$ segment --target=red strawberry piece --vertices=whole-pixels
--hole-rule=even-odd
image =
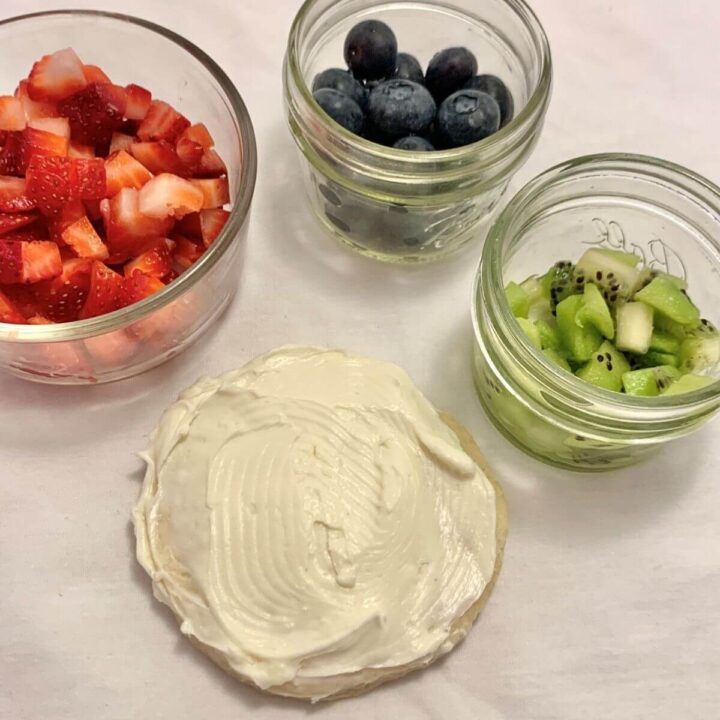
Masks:
[[[66,228],[86,215],[83,203],[79,200],[72,200],[63,206],[57,215],[47,219],[47,226],[51,239],[55,242],[62,248],[66,245],[62,235]]]
[[[25,167],[23,160],[23,131],[18,132],[9,132],[0,154],[0,173],[9,176],[20,176],[24,175]]]
[[[0,176],[0,212],[25,212],[36,208],[35,201],[28,197],[26,193],[26,180],[22,178],[6,176]]]
[[[133,136],[124,134],[119,132],[116,132],[112,134],[109,150],[109,156],[121,150],[128,150],[135,140]]]
[[[214,149],[210,149],[205,151],[194,174],[197,178],[208,178],[219,177],[227,174],[227,169],[223,161]]]
[[[204,179],[195,179],[191,180],[192,184],[203,192],[203,209],[212,209],[221,207],[230,202],[229,187],[227,176],[222,178]]]
[[[67,139],[56,134],[41,130],[28,126],[22,133],[22,159],[23,167],[26,169],[30,161],[33,156],[52,156],[63,157],[67,156],[69,144]]]
[[[205,248],[202,244],[198,242],[183,236],[175,236],[176,246],[172,256],[174,261],[181,269],[187,269],[199,259],[203,253]]]
[[[107,188],[105,164],[103,158],[95,158],[91,159],[75,159],[72,161],[76,172],[79,197],[84,200],[99,200],[105,197],[107,193]]]
[[[138,205],[138,191],[133,188],[124,188],[109,200],[101,202],[101,211],[103,212],[108,246],[111,255],[109,262],[114,263],[123,262],[129,257],[134,257],[140,253],[149,240],[160,237],[167,237],[174,223],[173,218],[157,219],[148,217],[140,213]]]
[[[178,156],[174,147],[166,141],[150,142],[132,143],[130,150],[131,154],[153,174],[170,173],[184,177],[190,176],[191,172]]]
[[[31,224],[35,222],[39,217],[33,213],[0,213],[0,235],[4,235]]]
[[[141,272],[151,277],[162,279],[168,275],[172,270],[170,249],[167,241],[161,238],[153,242],[138,256],[133,260],[125,265],[124,270],[125,277],[129,277],[135,272]]]
[[[62,117],[51,117],[49,118],[38,118],[29,120],[27,125],[32,128],[65,138],[69,143],[70,137],[70,127],[68,118]]]
[[[91,159],[96,157],[93,146],[74,142],[69,142],[68,157],[83,159]]]
[[[37,312],[56,322],[70,322],[78,319],[79,313],[86,301],[90,287],[90,274],[92,266],[92,261],[82,258],[76,258],[63,261],[61,275],[54,279],[37,283],[31,287]]]
[[[83,203],[85,208],[86,214],[91,221],[100,221],[102,218],[102,214],[100,210],[100,203],[103,201],[95,200],[85,200]]]
[[[15,231],[3,237],[4,240],[9,241],[21,241],[25,242],[42,241],[47,241],[51,239],[47,229],[44,224],[40,222],[37,222]]]
[[[112,197],[124,187],[139,189],[153,177],[145,166],[124,150],[120,150],[117,154],[108,157],[105,163],[107,182],[107,196]]]
[[[7,131],[20,131],[24,129],[26,125],[26,118],[22,103],[16,98],[12,96],[0,96],[0,130]]]
[[[101,68],[95,65],[83,65],[83,72],[85,79],[88,84],[95,83],[102,83],[111,84],[111,80],[104,72]]]
[[[164,283],[159,279],[146,274],[137,270],[130,275],[124,278],[122,289],[120,293],[120,302],[123,307],[140,301],[161,290],[165,287]]]
[[[194,186],[190,181],[169,173],[163,173],[155,177],[143,186],[139,193],[139,209],[142,214],[149,217],[160,219],[168,217],[181,217],[189,213],[198,211],[202,208],[204,197],[202,191]]]
[[[160,279],[167,285],[177,279],[181,275],[175,269],[171,269],[166,275]]]
[[[26,319],[20,310],[7,294],[0,290],[0,323],[26,324]]]
[[[47,157],[40,155],[33,155],[27,168],[27,195],[34,200],[42,213],[51,216],[57,216],[66,204],[78,197],[77,176],[75,172],[74,161],[69,158],[61,157]]]
[[[41,280],[58,276],[62,271],[62,262],[57,245],[50,241],[34,241],[30,242],[4,239],[0,241],[0,283],[33,283]]]
[[[28,79],[28,93],[31,99],[38,101],[57,101],[67,97],[83,89],[87,84],[82,63],[72,48],[67,48],[45,56],[34,64]]]
[[[219,235],[226,223],[231,213],[222,209],[211,209],[204,210],[199,213],[189,215],[182,219],[178,225],[178,230],[194,238],[202,240],[205,247],[208,247]]]
[[[203,147],[197,142],[181,137],[176,146],[176,152],[178,156],[188,169],[191,174],[195,172],[198,168],[204,152]]]
[[[53,102],[41,101],[36,101],[31,98],[28,91],[28,81],[22,80],[19,84],[17,89],[15,95],[21,103],[23,107],[25,115],[28,120],[45,117],[54,117],[58,115],[57,108]]]
[[[65,244],[71,247],[79,257],[83,257],[98,260],[106,260],[109,256],[109,252],[106,246],[87,217],[83,217],[67,227],[62,233],[62,237]]]
[[[45,325],[56,324],[55,322],[49,319],[44,316],[39,314],[36,314],[28,318],[27,323],[31,325]]]
[[[93,83],[59,103],[58,108],[61,113],[69,118],[72,135],[72,139],[79,142],[96,146],[106,146],[110,141],[113,132],[117,131],[123,126],[123,119],[127,103],[125,92],[122,88],[109,84],[103,84]]]
[[[148,90],[141,86],[135,84],[131,84],[125,87],[127,98],[127,107],[125,113],[125,117],[130,120],[142,121],[147,115],[152,103],[152,95]]]
[[[191,125],[191,126],[185,130],[183,132],[178,140],[178,143],[185,140],[199,144],[204,150],[208,150],[214,147],[214,141],[206,126],[201,123]]]
[[[102,262],[95,260],[92,265],[90,276],[90,286],[87,298],[79,314],[79,319],[85,319],[112,312],[122,306],[120,294],[123,287],[123,277],[109,268]]]
[[[174,144],[184,130],[190,126],[190,122],[167,103],[160,101],[153,101],[138,129],[138,137],[143,141],[152,141],[165,140]]]

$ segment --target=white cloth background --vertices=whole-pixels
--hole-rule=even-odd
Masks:
[[[594,478],[574,476],[537,464],[514,449],[489,425],[476,401],[469,372],[469,298],[477,248],[461,262],[411,272],[385,267],[347,253],[321,236],[302,198],[298,166],[281,107],[281,63],[287,31],[300,0],[95,0],[93,6],[141,15],[178,31],[209,52],[232,77],[246,100],[257,131],[260,165],[245,272],[238,298],[216,329],[180,358],[133,381],[106,387],[63,390],[0,377],[0,718],[7,720],[239,719],[278,720],[311,717],[327,720],[525,720],[710,720],[720,717],[720,454],[717,423],[663,451],[643,466]],[[312,708],[263,696],[230,680],[181,638],[169,613],[152,599],[148,580],[135,563],[129,513],[138,493],[142,466],[136,457],[163,408],[197,376],[231,368],[268,349],[287,342],[328,344],[391,360],[405,367],[434,403],[458,416],[474,433],[504,484],[510,507],[511,533],[499,586],[466,644],[431,670],[352,701]],[[550,38],[555,60],[555,90],[543,136],[531,160],[515,179],[513,190],[552,164],[580,154],[611,150],[644,152],[680,162],[720,183],[720,58],[717,35],[720,7],[714,0],[534,0]],[[2,0],[1,16],[66,6],[66,0]]]

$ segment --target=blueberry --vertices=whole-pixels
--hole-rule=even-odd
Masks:
[[[320,89],[327,88],[334,89],[353,99],[362,109],[366,108],[368,92],[359,81],[354,78],[347,70],[336,68],[332,68],[324,71],[317,75],[314,80],[312,86],[312,91],[314,92]]]
[[[397,66],[392,78],[411,80],[420,84],[424,84],[424,75],[422,67],[417,59],[413,55],[406,53],[399,53],[397,57]]]
[[[509,90],[503,81],[494,75],[486,74],[473,77],[465,84],[464,88],[478,90],[487,94],[494,98],[499,105],[501,116],[500,128],[504,127],[507,123],[511,121],[514,115],[514,102],[513,97]]]
[[[362,132],[364,125],[364,115],[362,110],[356,102],[347,96],[337,90],[329,88],[322,88],[314,92],[313,96],[324,111],[335,121],[353,133],[358,134]]]
[[[476,58],[470,51],[462,47],[455,47],[446,49],[436,54],[430,62],[426,73],[425,84],[437,102],[440,103],[450,95],[463,87],[477,72],[478,67]]]
[[[497,131],[500,123],[500,109],[496,101],[488,94],[475,90],[460,90],[447,98],[442,104],[438,112],[438,132],[444,144],[449,147],[457,147],[476,142],[485,138]]]
[[[403,138],[394,143],[393,148],[400,149],[411,151],[433,151],[435,148],[429,141],[422,137],[410,135]]]
[[[432,97],[425,87],[408,80],[394,79],[383,82],[371,92],[368,105],[368,116],[374,128],[390,140],[396,140],[409,135],[424,135],[430,127],[436,115],[436,106]]]
[[[356,78],[364,80],[373,80],[389,77],[395,70],[397,62],[397,40],[391,28],[384,23],[376,20],[367,20],[356,25],[349,32],[345,41],[344,56],[349,68]]]

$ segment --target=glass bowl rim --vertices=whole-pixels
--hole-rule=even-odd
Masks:
[[[63,9],[18,15],[0,21],[0,27],[30,20],[81,16],[114,21],[139,27],[163,37],[191,55],[205,68],[220,87],[238,125],[243,145],[243,154],[239,185],[234,195],[230,215],[219,236],[197,262],[164,289],[137,303],[106,314],[84,320],[46,325],[32,325],[5,323],[0,322],[0,342],[24,343],[63,342],[82,339],[107,333],[142,319],[179,298],[190,288],[197,284],[217,263],[236,240],[236,236],[248,217],[255,186],[257,170],[257,150],[254,130],[248,110],[239,92],[224,70],[203,50],[179,34],[153,22],[127,14],[99,10]]]
[[[320,0],[305,0],[294,19],[289,33],[286,60],[291,78],[305,105],[312,113],[313,119],[342,140],[351,149],[379,159],[388,159],[405,164],[411,170],[427,166],[432,167],[440,163],[461,163],[473,159],[479,151],[487,152],[502,148],[504,144],[514,145],[524,135],[527,124],[535,118],[540,110],[549,100],[552,83],[552,56],[546,32],[538,17],[525,0],[498,0],[510,9],[525,25],[539,54],[540,76],[532,94],[523,108],[509,123],[490,136],[474,143],[456,148],[442,150],[409,152],[375,143],[351,132],[328,116],[314,99],[311,89],[306,82],[299,65],[300,29],[314,7]],[[445,6],[440,0],[422,0],[422,4]],[[461,13],[469,17],[469,13]]]
[[[502,277],[502,252],[505,242],[504,228],[525,205],[541,193],[566,179],[592,173],[603,166],[618,171],[625,165],[633,164],[634,173],[643,177],[658,177],[657,173],[662,172],[666,186],[680,192],[680,180],[689,181],[695,188],[682,187],[682,196],[691,198],[704,208],[711,205],[708,199],[699,197],[699,191],[704,190],[712,199],[712,207],[720,223],[720,187],[700,174],[676,163],[652,156],[629,153],[601,153],[581,156],[562,162],[542,172],[523,186],[502,210],[488,232],[473,283],[471,312],[475,341],[482,346],[478,308],[484,282],[484,271],[487,266],[495,277]],[[532,372],[551,380],[554,389],[569,395],[579,395],[604,408],[625,411],[631,409],[650,420],[663,411],[700,410],[720,397],[720,378],[703,388],[677,395],[652,397],[630,396],[594,386],[559,368],[535,348],[515,320],[501,287],[491,290],[498,305],[500,317],[513,341],[522,348],[522,360],[528,364]],[[720,254],[720,240],[710,239]]]

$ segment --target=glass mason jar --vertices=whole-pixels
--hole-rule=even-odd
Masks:
[[[522,0],[450,0],[444,1],[308,0],[300,10],[291,28],[284,68],[284,92],[290,129],[300,151],[306,189],[314,213],[329,232],[359,252],[386,261],[418,262],[434,259],[453,252],[468,241],[482,238],[481,223],[488,221],[512,176],[527,159],[540,134],[551,91],[551,59],[547,39],[539,21]],[[498,132],[480,142],[460,148],[431,152],[410,152],[386,147],[351,133],[328,117],[314,100],[310,89],[315,75],[325,69],[344,66],[343,45],[347,32],[359,21],[371,18],[384,21],[396,32],[400,50],[410,52],[426,65],[434,53],[448,46],[465,45],[477,55],[481,73],[492,73],[504,79],[513,95],[516,109],[514,119]]]
[[[215,140],[217,149],[227,165],[233,211],[221,233],[201,258],[175,281],[143,301],[117,311],[87,320],[49,325],[0,324],[0,368],[22,378],[56,384],[92,384],[128,378],[161,363],[182,351],[216,320],[236,291],[241,271],[257,162],[255,141],[251,120],[236,88],[219,66],[199,48],[171,31],[143,20],[104,12],[74,10],[42,13],[13,18],[0,22],[0,38],[5,52],[0,78],[1,86],[11,92],[41,54],[71,46],[86,63],[99,65],[118,84],[138,83],[152,90],[155,96],[167,101],[195,122],[205,122]]]
[[[615,393],[593,386],[560,369],[534,348],[512,315],[503,289],[510,280],[521,281],[532,274],[543,274],[557,260],[576,261],[591,246],[635,252],[650,268],[687,278],[690,295],[706,318],[720,327],[720,188],[688,170],[650,157],[610,154],[575,159],[549,170],[528,184],[505,208],[489,232],[476,277],[472,306],[474,329],[474,375],[478,395],[490,419],[514,444],[542,461],[577,471],[602,471],[635,463],[663,444],[695,430],[720,409],[720,381],[699,390],[674,396],[638,397]]]

